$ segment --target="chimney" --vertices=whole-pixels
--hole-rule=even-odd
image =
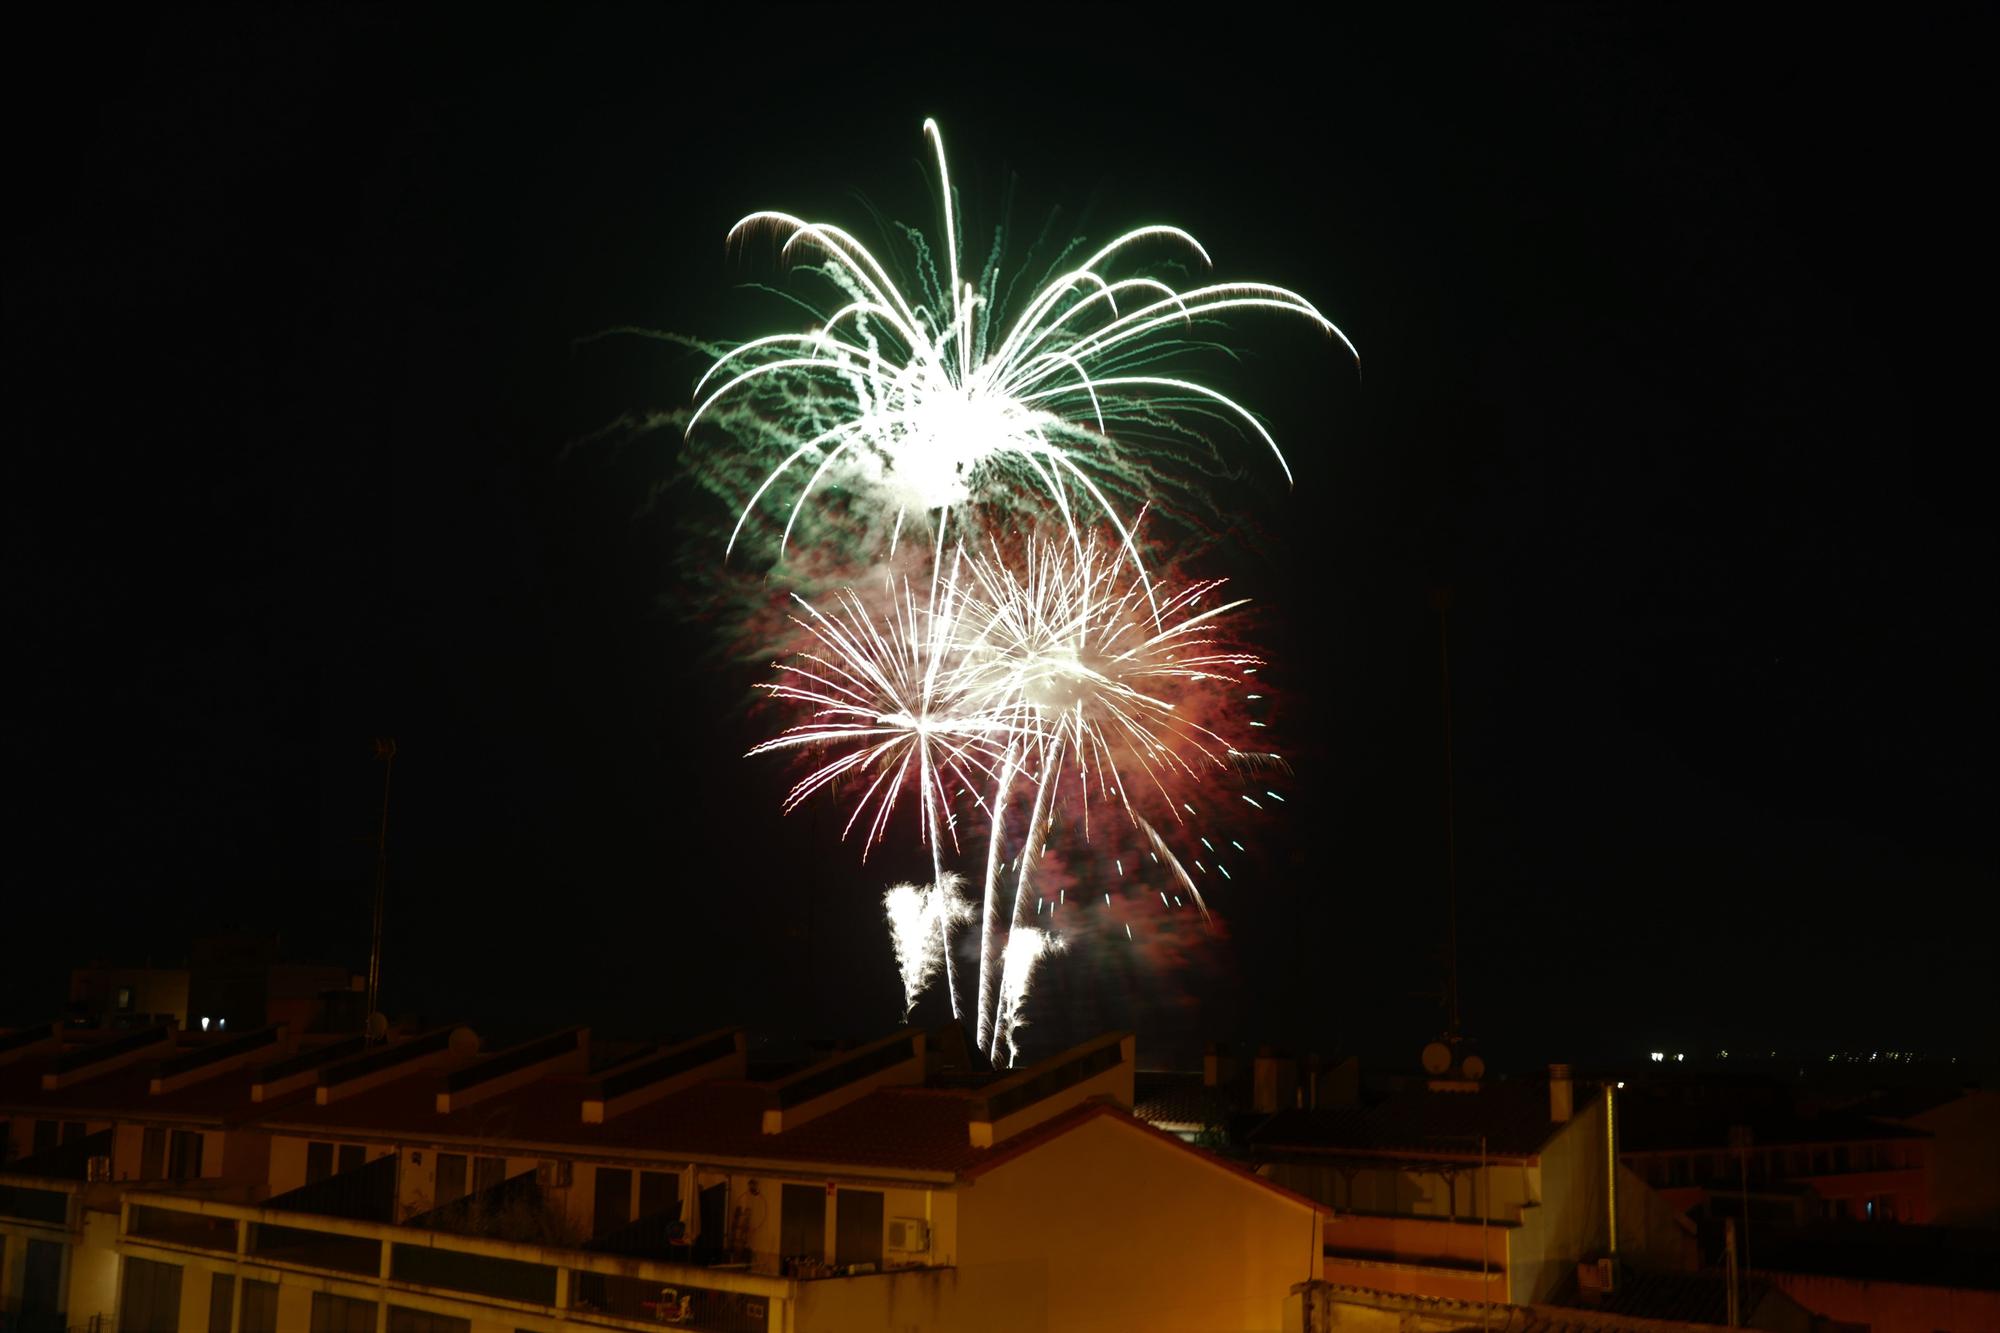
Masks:
[[[1272,1047],[1264,1046],[1259,1048],[1254,1060],[1253,1073],[1253,1109],[1262,1113],[1271,1113],[1280,1109],[1279,1072],[1279,1061]]]
[[[1566,1123],[1573,1115],[1573,1087],[1570,1068],[1567,1064],[1551,1064],[1549,1068],[1550,1082],[1550,1110],[1551,1120],[1556,1123]]]
[[[1236,1061],[1226,1043],[1212,1042],[1206,1045],[1203,1062],[1204,1087],[1214,1088],[1226,1086],[1232,1082],[1236,1075]]]

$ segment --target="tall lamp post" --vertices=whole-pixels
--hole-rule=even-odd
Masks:
[[[382,803],[376,846],[373,916],[364,1026],[370,1037],[378,1036],[374,1029],[380,998],[380,982],[386,876],[386,844],[390,789],[396,746],[394,738],[377,738],[374,743],[376,758],[384,762],[384,779]]]

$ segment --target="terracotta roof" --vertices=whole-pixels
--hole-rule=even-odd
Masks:
[[[148,1088],[166,1059],[152,1059],[119,1068],[56,1090],[42,1090],[39,1079],[47,1063],[27,1060],[16,1066],[0,1067],[0,1106],[26,1117],[94,1119],[169,1120],[179,1118],[211,1124],[232,1125],[267,1116],[275,1107],[311,1097],[307,1090],[276,1102],[254,1103],[249,1095],[254,1068],[240,1068],[209,1077],[172,1092],[153,1095]]]
[[[1158,1129],[1108,1101],[1094,1100],[1079,1105],[986,1151],[975,1163],[959,1172],[962,1179],[975,1179],[1092,1120],[1104,1117],[1208,1164],[1307,1209],[1330,1216],[1333,1210],[1328,1206],[1271,1181],[1243,1165],[1191,1145],[1175,1135]]]
[[[1627,1268],[1620,1272],[1612,1292],[1583,1292],[1574,1269],[1567,1270],[1547,1299],[1547,1304],[1643,1318],[1713,1325],[1728,1325],[1727,1275],[1717,1272],[1669,1272]],[[1775,1307],[1796,1305],[1788,1296],[1760,1278],[1743,1279],[1742,1325],[1750,1325],[1767,1301]]]
[[[1465,1091],[1412,1088],[1365,1107],[1279,1111],[1249,1135],[1253,1150],[1259,1153],[1288,1150],[1368,1155],[1415,1153],[1476,1161],[1480,1154],[1480,1138],[1484,1135],[1488,1156],[1527,1157],[1536,1156],[1565,1124],[1552,1121],[1546,1084],[1535,1081],[1496,1083]],[[1587,1101],[1587,1093],[1579,1088],[1577,1100],[1579,1110]]]
[[[1160,1072],[1141,1072],[1135,1076],[1135,1115],[1152,1124],[1191,1125],[1218,1128],[1226,1124],[1231,1111],[1228,1101],[1217,1089],[1206,1086],[1200,1073]]]
[[[1978,1290],[2000,1290],[2000,1231],[1925,1225],[1870,1225],[1833,1223],[1768,1234],[1756,1240],[1752,1257],[1757,1271],[1776,1273],[1822,1274],[1871,1281]]]
[[[1620,1152],[1725,1150],[1730,1147],[1731,1126],[1742,1125],[1750,1130],[1752,1147],[1765,1147],[1862,1141],[1930,1138],[1927,1132],[1843,1111],[1804,1116],[1779,1107],[1713,1108],[1643,1096],[1626,1096],[1618,1101]]]
[[[963,1093],[907,1087],[879,1088],[849,1104],[778,1135],[760,1132],[769,1089],[761,1083],[729,1079],[704,1082],[595,1125],[581,1122],[580,1104],[596,1085],[587,1078],[551,1076],[493,1100],[445,1114],[436,1113],[434,1097],[443,1080],[435,1075],[415,1075],[324,1106],[305,1104],[272,1117],[273,1125],[329,1134],[344,1132],[414,1139],[498,1140],[614,1155],[646,1154],[686,1160],[754,1158],[943,1173],[953,1172],[977,1158],[969,1137],[968,1099]]]

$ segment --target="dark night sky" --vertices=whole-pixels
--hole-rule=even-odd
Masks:
[[[1452,584],[1463,970],[1468,1026],[1504,1061],[1620,1053],[1671,1040],[1990,1047],[1991,851],[1990,495],[1978,482],[1993,289],[1984,16],[1945,11],[1895,27],[1760,29],[1595,6],[1546,10],[1505,30],[1430,15],[1421,27],[1299,31],[1273,15],[1150,26],[864,24],[766,7],[709,31],[674,13],[555,12],[510,22],[364,9],[95,17],[15,43],[9,83],[7,574],[12,695],[0,1020],[52,1011],[65,967],[93,955],[170,960],[211,929],[280,930],[291,955],[364,963],[377,733],[396,735],[389,1007],[512,1025],[583,1020],[641,1034],[721,1022],[857,1033],[891,1021],[896,990],[867,872],[809,816],[779,817],[780,771],[742,760],[745,677],[711,669],[708,634],[675,614],[671,568],[690,496],[648,501],[675,466],[672,433],[566,449],[620,413],[684,405],[699,363],[658,345],[577,340],[621,323],[736,338],[772,327],[720,240],[737,216],[767,206],[870,225],[853,194],[926,221],[919,122],[941,119],[969,207],[992,209],[1011,171],[1028,210],[1083,206],[1090,232],[1169,219],[1201,236],[1221,270],[1302,290],[1361,345],[1365,379],[1296,327],[1248,321],[1240,383],[1294,458],[1299,488],[1256,492],[1269,540],[1229,573],[1272,617],[1297,779],[1291,821],[1265,829],[1263,877],[1232,902],[1225,966],[1135,983],[1200,1006],[1128,1005],[1128,980],[1074,959],[1042,1034],[1135,1020],[1156,1044],[1223,1034],[1409,1055],[1433,1033],[1443,898],[1437,624],[1426,589]]]

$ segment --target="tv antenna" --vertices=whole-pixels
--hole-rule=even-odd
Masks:
[[[373,918],[370,955],[367,979],[365,1029],[371,1041],[386,1033],[386,1023],[378,1023],[386,877],[386,842],[391,778],[397,746],[394,738],[377,738],[374,742],[375,757],[384,762],[384,780],[381,812],[376,841]]]
[[[1455,806],[1452,735],[1452,706],[1449,647],[1449,615],[1454,601],[1450,587],[1439,586],[1432,589],[1432,601],[1439,614],[1441,663],[1441,703],[1443,738],[1444,811],[1447,856],[1448,930],[1446,959],[1445,1004],[1448,1016],[1447,1041],[1455,1045],[1461,1035],[1458,973],[1455,832]]]

